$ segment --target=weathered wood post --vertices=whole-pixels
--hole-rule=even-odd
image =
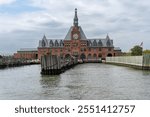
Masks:
[[[52,55],[45,55],[41,57],[41,74],[46,75],[57,75],[63,72],[68,69],[73,67],[73,66],[77,64],[77,60],[74,58],[73,58],[69,61],[65,61],[65,59],[61,59],[61,58],[60,56]]]

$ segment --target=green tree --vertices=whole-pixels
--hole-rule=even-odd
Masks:
[[[135,46],[131,49],[131,55],[133,56],[137,56],[142,55],[142,50],[143,50],[141,46],[137,45]]]
[[[150,50],[144,50],[143,53],[146,54],[150,54]]]

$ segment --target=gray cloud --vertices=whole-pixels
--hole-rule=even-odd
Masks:
[[[113,38],[116,46],[120,46],[123,50],[123,51],[127,51],[131,48],[136,44],[144,43],[144,49],[150,49],[149,44],[150,46],[149,36],[150,38],[150,23],[149,25],[150,17],[149,18],[150,10],[150,2],[147,0],[138,0],[135,2],[128,0],[91,0],[93,1],[85,0],[75,0],[77,1],[69,0],[30,0],[30,5],[42,9],[41,11],[26,12],[21,14],[16,15],[5,13],[0,13],[0,18],[1,16],[0,23],[1,27],[0,32],[0,54],[5,52],[6,53],[10,53],[14,52],[20,48],[25,47],[38,47],[38,42],[45,33],[48,38],[59,38],[63,39],[70,27],[73,23],[74,12],[74,8],[78,8],[79,23],[82,27],[85,32],[86,36],[89,38],[95,37],[100,38],[104,38],[107,33]]]

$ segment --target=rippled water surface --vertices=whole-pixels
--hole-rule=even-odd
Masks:
[[[138,70],[126,67],[116,66],[112,65],[100,64],[88,63],[90,64],[81,64],[67,71],[60,75],[56,76],[42,76],[40,73],[40,65],[36,65],[20,67],[5,69],[0,71],[0,99],[56,99],[93,99],[111,99],[115,100],[126,99],[150,99],[150,71],[146,71]]]

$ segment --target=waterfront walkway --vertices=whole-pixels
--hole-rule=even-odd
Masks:
[[[119,65],[132,67],[145,70],[150,70],[150,54],[146,55],[140,56],[126,56],[112,57],[107,57],[106,59],[106,63],[110,64],[114,64]]]

